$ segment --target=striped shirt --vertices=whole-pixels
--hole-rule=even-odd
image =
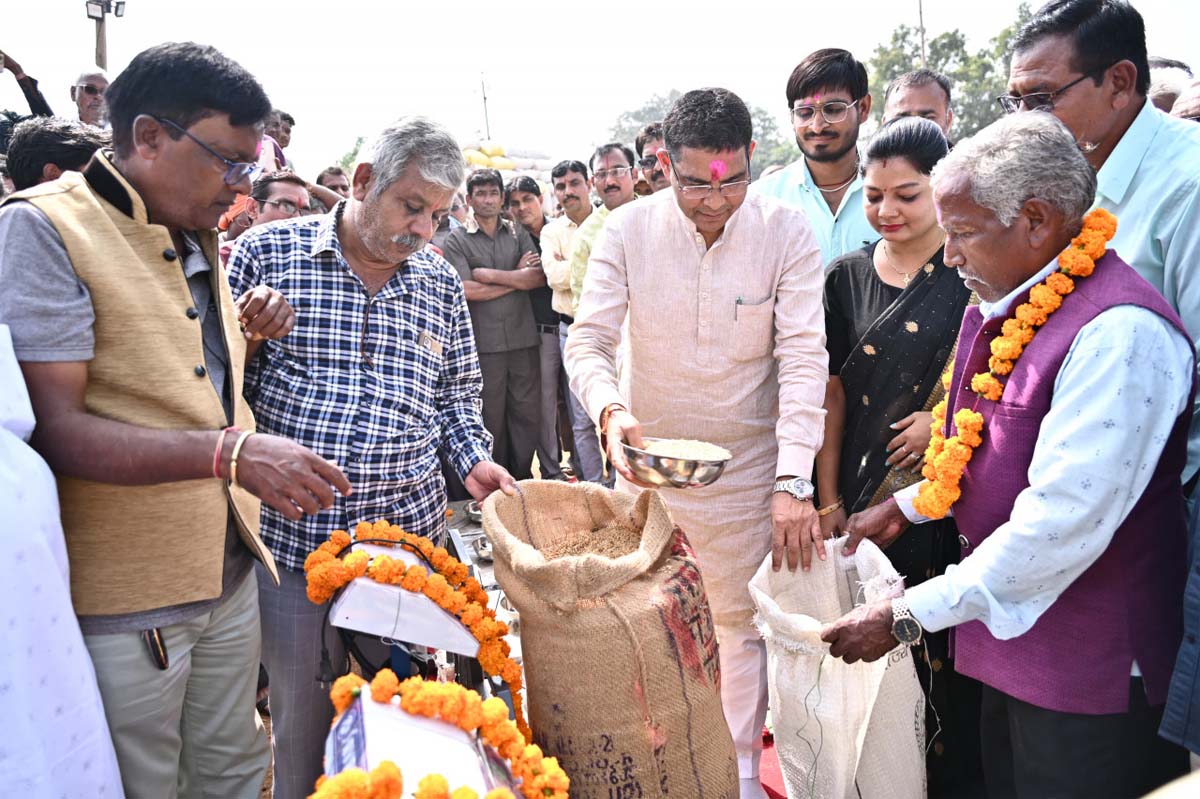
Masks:
[[[445,486],[439,460],[440,451],[462,478],[479,462],[490,459],[491,437],[481,422],[482,379],[463,287],[452,266],[428,248],[409,257],[381,290],[371,297],[345,259],[337,233],[344,202],[329,214],[281,221],[254,228],[240,236],[229,260],[229,278],[234,298],[262,283],[280,291],[297,313],[296,327],[282,340],[264,342],[245,376],[245,392],[261,431],[292,438],[342,468],[354,489],[349,497],[336,496],[334,507],[294,522],[264,504],[261,533],[281,566],[300,571],[306,556],[335,529],[348,529],[358,522],[385,518],[416,534],[438,538],[444,534]]]

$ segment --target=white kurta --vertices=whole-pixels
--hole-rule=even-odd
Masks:
[[[82,797],[89,799],[120,799],[124,794],[93,668],[71,604],[66,547],[60,521],[55,479],[46,463],[25,443],[34,428],[33,413],[13,351],[8,327],[0,324],[0,519],[4,519],[4,566],[0,574],[0,625],[4,642],[0,650],[0,780],[5,796],[39,799]]]
[[[675,520],[687,534],[696,551],[717,624],[748,623],[754,608],[746,585],[771,547],[770,499],[776,475],[809,476],[823,436],[823,398],[828,375],[822,303],[823,273],[819,249],[804,214],[759,196],[749,195],[710,249],[677,206],[674,191],[663,191],[613,211],[592,250],[579,311],[564,353],[572,387],[594,420],[609,403],[622,403],[641,421],[646,436],[705,440],[727,448],[734,456],[722,477],[710,487],[662,492]],[[627,361],[617,380],[616,352],[628,314]]]

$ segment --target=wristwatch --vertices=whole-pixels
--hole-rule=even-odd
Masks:
[[[798,500],[803,501],[812,501],[814,496],[814,487],[813,483],[802,478],[789,478],[778,480],[774,483],[773,493],[786,493]]]
[[[892,634],[900,643],[910,646],[918,644],[922,638],[923,630],[919,622],[913,617],[905,598],[903,596],[892,599],[892,613],[893,617]]]

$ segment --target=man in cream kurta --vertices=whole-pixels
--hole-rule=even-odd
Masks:
[[[672,175],[672,191],[662,191],[612,212],[592,251],[579,312],[567,343],[566,364],[573,388],[594,420],[606,415],[607,433],[637,441],[640,435],[708,441],[728,449],[734,456],[719,481],[705,488],[663,490],[663,498],[695,548],[714,616],[720,648],[723,702],[737,751],[744,796],[756,773],[766,706],[765,648],[752,625],[753,605],[746,585],[778,539],[775,564],[779,567],[783,552],[782,530],[773,529],[772,514],[790,516],[791,528],[808,536],[817,516],[810,502],[772,496],[776,477],[809,477],[823,431],[822,399],[827,376],[822,303],[822,264],[818,245],[803,214],[758,195],[746,195],[751,144],[749,114],[736,96],[717,88],[685,93],[667,117],[663,169]],[[710,128],[715,108],[732,116],[741,140]],[[618,379],[615,363],[622,324],[628,314],[627,359]],[[789,567],[795,569],[795,538],[789,533]],[[610,442],[610,455],[619,470],[623,460]]]

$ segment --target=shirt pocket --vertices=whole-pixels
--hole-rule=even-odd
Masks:
[[[774,342],[774,295],[752,305],[742,301],[735,303],[735,316],[733,330],[732,357],[739,361],[748,361],[772,354]]]

